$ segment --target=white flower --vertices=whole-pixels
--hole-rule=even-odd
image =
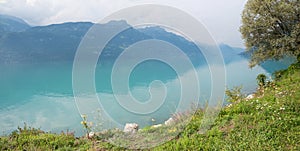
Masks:
[[[88,135],[89,138],[93,138],[95,136],[95,132],[93,132],[91,131]]]

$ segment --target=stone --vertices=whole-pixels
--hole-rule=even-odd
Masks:
[[[163,126],[161,125],[163,124],[159,124],[155,125],[151,126],[151,127],[156,128]]]
[[[175,121],[172,117],[170,118],[166,121],[163,123],[167,126],[172,125]]]
[[[135,123],[126,123],[124,128],[123,132],[128,133],[136,133],[138,131],[139,127],[139,125]]]
[[[249,95],[244,99],[249,100],[250,100],[254,98],[254,94],[251,94]]]

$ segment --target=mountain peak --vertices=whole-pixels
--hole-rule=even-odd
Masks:
[[[7,15],[1,15],[0,13],[0,33],[13,32],[18,32],[23,31],[29,28],[31,27],[23,20],[19,18]]]
[[[116,26],[125,25],[129,25],[126,20],[112,20],[106,23],[106,24],[110,26],[115,26],[118,25]]]
[[[8,20],[8,19],[19,23],[28,25],[29,26],[23,19],[13,16],[0,14],[0,20],[2,21],[4,19]]]

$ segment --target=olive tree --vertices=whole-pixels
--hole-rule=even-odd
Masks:
[[[286,56],[293,56],[299,58],[300,54],[300,0],[248,0],[245,6],[244,10],[242,14],[242,26],[240,27],[240,31],[245,42],[247,50],[251,52],[251,56],[250,67],[257,65],[269,59],[273,59],[277,60],[281,59]]]

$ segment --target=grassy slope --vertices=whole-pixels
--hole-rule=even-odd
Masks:
[[[297,69],[291,69],[285,72],[280,80],[272,83],[259,92],[257,92],[256,98],[249,100],[244,100],[238,101],[230,106],[222,109],[214,125],[204,134],[198,134],[197,132],[201,123],[201,112],[196,113],[190,123],[182,133],[175,139],[151,150],[300,150],[300,75],[299,64]],[[92,140],[94,141],[83,138],[76,139],[72,135],[60,134],[61,135],[45,133],[28,127],[20,129],[8,136],[0,137],[0,150],[52,150],[56,149],[67,150],[98,150],[102,149],[113,150],[120,150],[121,148],[116,147],[104,142]]]
[[[200,123],[201,117],[196,116],[187,129],[179,138],[156,148],[153,150],[159,150],[163,149],[170,150],[197,150],[201,149],[206,150],[300,150],[300,74],[300,70],[293,69],[278,81],[270,84],[261,93],[257,92],[257,97],[248,101],[244,100],[225,108],[220,112],[219,116],[214,125],[206,134],[202,135],[196,133],[198,127]]]

